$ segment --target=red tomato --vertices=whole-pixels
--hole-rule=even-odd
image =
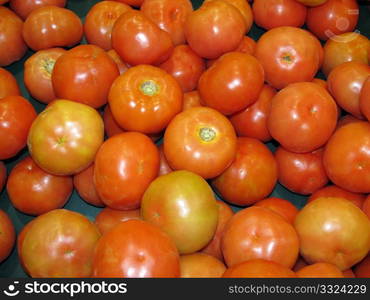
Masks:
[[[336,266],[332,264],[323,262],[319,262],[314,264],[303,267],[303,268],[296,272],[297,277],[302,278],[343,278],[344,276],[342,271]]]
[[[318,84],[323,87],[327,90],[328,90],[327,83],[325,80],[319,78],[315,78],[311,81],[314,83]]]
[[[7,177],[7,170],[3,162],[1,160],[0,163],[0,193],[5,185]]]
[[[309,264],[320,262],[331,263],[335,265],[341,270],[346,270],[361,260],[367,255],[370,245],[370,222],[366,215],[357,207],[345,199],[332,197],[322,197],[310,203],[302,208],[298,214],[295,221],[295,228],[299,236],[300,242],[300,253]]]
[[[41,112],[33,123],[28,136],[28,147],[30,154],[37,164],[47,172],[56,175],[70,175],[78,173],[89,166],[93,161],[96,153],[103,141],[104,135],[104,127],[103,122],[98,112],[94,109],[86,105],[66,100],[56,100],[49,104],[45,110]]]
[[[160,68],[164,70],[171,75],[177,80],[181,87],[183,92],[188,92],[192,91],[197,88],[198,82],[200,77],[205,69],[205,64],[204,60],[197,55],[188,45],[180,45],[175,47],[170,57],[164,63],[160,65]]]
[[[326,172],[329,178],[333,183],[346,190],[357,193],[370,193],[370,124],[367,122],[357,122],[348,124],[338,129],[329,140],[325,148],[323,160]]]
[[[132,277],[136,278],[143,277],[180,277],[180,272],[179,255],[175,245],[171,239],[162,231],[158,227],[146,222],[139,220],[129,220],[118,225],[110,231],[103,235],[99,241],[95,250],[93,266],[93,277]]]
[[[163,144],[162,144],[158,147],[160,158],[160,163],[159,172],[158,176],[165,175],[173,171],[171,167],[169,166],[166,158],[164,154]]]
[[[180,256],[180,264],[181,276],[179,277],[186,278],[221,278],[226,269],[225,265],[221,261],[214,257],[210,255],[203,253],[196,253],[190,254]]]
[[[295,218],[298,213],[298,209],[289,201],[284,199],[274,197],[270,197],[262,200],[255,203],[254,206],[263,207],[271,210],[283,217],[286,221],[293,225],[294,223]]]
[[[16,13],[24,20],[25,20],[32,11],[40,7],[51,5],[61,7],[65,7],[67,0],[11,0],[9,4],[11,9]]]
[[[83,35],[83,27],[80,18],[71,10],[54,6],[45,6],[36,9],[31,12],[24,23],[23,30],[23,37],[27,45],[34,51],[56,47],[70,47],[80,42]]]
[[[255,54],[256,58],[260,61],[265,71],[266,81],[275,88],[280,89],[291,83],[306,81],[312,81],[319,68],[321,56],[320,44],[316,38],[307,31],[299,28],[284,26],[270,30],[262,35],[257,44]]]
[[[31,56],[25,61],[24,68],[24,83],[28,91],[32,97],[44,103],[49,103],[56,99],[53,87],[51,78],[54,67],[56,60],[66,52],[66,50],[59,48],[52,48],[44,50],[40,50]]]
[[[253,104],[249,106],[244,110],[235,114],[230,117],[230,120],[234,127],[238,136],[255,138],[263,142],[266,142],[272,139],[267,127],[267,119],[271,109],[271,102],[273,97],[276,93],[275,89],[268,85],[264,85],[258,97],[257,101]]]
[[[140,207],[141,199],[146,189],[153,180],[157,177],[159,169],[159,155],[158,150],[154,144],[148,137],[143,134],[135,132],[127,132],[112,137],[105,141],[96,154],[94,173],[94,181],[97,192],[104,204],[113,209],[128,210],[136,209]]]
[[[226,115],[232,114],[244,109],[257,101],[258,96],[263,86],[264,80],[264,71],[262,66],[255,57],[239,52],[231,52],[224,55],[220,58],[208,69],[201,75],[199,82],[198,90],[202,99],[206,105],[213,108]]]
[[[326,40],[332,36],[347,32],[352,32],[356,27],[359,16],[359,8],[356,0],[328,0],[322,5],[315,7],[309,8],[307,14],[306,23],[309,30],[322,40]]]
[[[112,114],[109,104],[107,104],[104,110],[103,116],[104,126],[105,131],[108,138],[113,136],[124,132],[124,131],[117,123]]]
[[[122,14],[132,9],[130,6],[126,4],[112,1],[101,1],[92,6],[85,18],[84,29],[84,33],[87,40],[89,44],[93,44],[98,46],[105,50],[109,50],[112,48],[111,39],[112,30],[115,22]]]
[[[19,151],[25,147],[28,134],[32,123],[37,115],[35,110],[30,102],[21,96],[8,96],[0,100],[0,160],[8,159],[15,156]]]
[[[112,47],[124,61],[131,65],[148,64],[159,64],[168,59],[173,49],[173,44],[170,35],[161,29],[141,12],[136,10],[132,10],[120,16],[114,25],[112,32]]]
[[[115,1],[120,2],[131,6],[140,7],[144,1],[145,0],[112,0]]]
[[[364,212],[368,217],[370,220],[370,194],[365,200],[363,203],[362,209]]]
[[[244,137],[238,139],[238,146],[235,160],[232,163],[223,173],[212,181],[212,184],[223,198],[230,203],[242,206],[250,205],[268,196],[274,188],[278,178],[277,165],[273,155],[269,149],[263,143],[256,139]]]
[[[360,263],[355,266],[354,271],[356,278],[370,278],[370,253],[368,256],[363,259]]]
[[[104,204],[100,198],[96,190],[93,179],[94,171],[94,164],[92,164],[87,168],[79,173],[74,175],[73,180],[73,184],[78,193],[83,200],[90,204],[95,206],[100,207],[104,206]]]
[[[195,90],[190,92],[184,93],[183,100],[183,106],[182,111],[184,111],[193,107],[196,107],[203,106],[203,103],[197,90]]]
[[[247,36],[244,36],[241,42],[237,48],[234,51],[240,52],[252,55],[254,55],[255,50],[256,46],[256,42],[251,38]]]
[[[323,146],[332,134],[335,129],[337,121],[337,106],[334,100],[326,90],[317,84],[309,82],[300,82],[288,86],[276,94],[272,100],[272,105],[267,125],[271,136],[276,140],[288,151],[300,153],[311,152]]]
[[[321,5],[327,1],[329,0],[295,0],[299,2],[300,2],[305,5],[308,6],[313,7]]]
[[[235,132],[231,124],[228,119],[216,110],[206,107],[194,107],[182,112],[175,116],[166,129],[164,137],[164,152],[167,160],[171,168],[175,170],[187,170],[200,175],[206,179],[215,177],[219,175],[231,164],[235,157],[237,144],[237,140]]]
[[[304,5],[299,3],[295,0],[255,0],[253,3],[253,8],[254,20],[257,25],[267,30],[278,27],[283,26],[287,26],[300,27],[304,24],[306,17],[307,9]]]
[[[93,45],[79,45],[67,52],[59,58],[55,64],[52,74],[52,82],[55,93],[58,98],[71,100],[86,104],[96,108],[100,107],[106,103],[108,99],[108,93],[113,82],[119,75],[119,71],[116,64],[105,51],[98,47]]]
[[[365,81],[363,84],[360,94],[360,101],[359,99],[360,105],[360,109],[362,113],[366,118],[369,122],[370,120],[370,75]]]
[[[13,224],[10,218],[7,214],[7,213],[2,210],[0,210],[0,233],[1,231],[0,238],[0,263],[6,259],[8,257],[12,250],[15,243],[16,235],[15,229]]]
[[[18,163],[10,172],[7,184],[7,192],[10,200],[14,207],[23,213],[37,216],[55,209],[63,207],[68,200],[73,190],[73,182],[71,177],[67,176],[57,176],[47,173],[37,166],[30,156],[28,156]]]
[[[0,100],[8,96],[20,96],[21,94],[16,78],[10,72],[5,69],[0,67]]]
[[[199,56],[210,59],[214,59],[237,48],[241,41],[247,30],[247,25],[241,13],[235,6],[224,1],[215,0],[203,3],[201,7],[190,14],[185,24],[185,35],[189,45]]]
[[[9,9],[3,6],[0,6],[0,63],[0,67],[9,65],[14,62],[17,61],[23,57],[27,49],[27,47],[23,39],[22,34],[23,23],[21,19],[13,12]]]
[[[227,266],[231,267],[242,262],[254,259],[264,259],[278,263],[285,267],[289,268],[293,267],[297,259],[299,251],[299,243],[298,236],[292,225],[287,222],[284,218],[267,208],[253,206],[239,211],[227,223],[222,239],[222,250]]]
[[[107,52],[107,53],[113,60],[117,65],[120,74],[123,74],[130,66],[124,62],[114,49],[112,49]]]

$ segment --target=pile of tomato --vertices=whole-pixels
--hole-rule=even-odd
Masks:
[[[70,9],[66,0],[0,0],[0,187],[18,213],[35,217],[16,233],[13,222],[5,211],[0,210],[0,265],[16,247],[18,258],[24,270],[30,277],[370,277],[370,43],[366,33],[358,32],[359,4],[356,0],[207,0],[195,9],[191,0],[133,0],[95,1],[83,18]],[[81,213],[63,208],[74,190],[90,205],[101,208],[94,221]],[[278,183],[294,194],[307,196],[307,204],[298,209],[289,199],[270,197]],[[23,82],[17,81],[10,67],[27,55],[22,71]],[[248,36],[253,24],[264,31],[257,41]],[[23,83],[33,100],[24,98],[20,88]],[[368,10],[362,7],[361,12],[370,16]],[[42,104],[35,109],[35,100]]]

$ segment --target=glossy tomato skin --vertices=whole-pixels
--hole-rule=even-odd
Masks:
[[[13,224],[10,218],[7,214],[7,213],[2,210],[0,210],[0,232],[2,233],[0,236],[0,263],[6,259],[8,257],[12,250],[15,243],[16,235],[15,229]]]
[[[119,75],[119,71],[116,64],[106,52],[97,46],[93,45],[79,45],[68,51],[56,61],[52,74],[52,84],[57,98],[73,100],[90,106],[96,108],[100,107],[108,101],[108,93],[113,82]]]
[[[11,9],[19,16],[24,20],[26,19],[31,12],[37,8],[50,5],[61,7],[65,7],[67,0],[11,0],[9,4]]]
[[[0,67],[0,100],[8,96],[16,95],[21,96],[21,92],[18,85],[17,81],[13,74],[5,69]]]
[[[184,93],[183,100],[183,106],[182,111],[184,111],[190,108],[195,107],[203,106],[203,102],[200,97],[199,92],[196,90],[190,92]]]
[[[360,98],[359,103],[360,101],[360,107],[361,113],[365,116],[368,121],[370,121],[370,75],[365,81],[363,84],[360,94]]]
[[[302,278],[343,278],[344,276],[342,271],[336,266],[332,264],[326,263],[320,262],[322,263],[317,263],[303,267],[303,268],[296,272],[297,277]]]
[[[281,216],[288,222],[293,225],[294,223],[295,218],[298,213],[298,209],[289,201],[281,198],[274,197],[270,197],[259,201],[254,204],[254,206],[264,207],[273,211]]]
[[[119,126],[128,131],[137,131],[149,134],[156,134],[161,132],[168,124],[175,115],[181,111],[183,94],[180,86],[174,78],[163,70],[155,66],[143,65],[139,65],[131,68],[117,78],[113,83],[110,89],[109,96],[109,104],[113,115]]]
[[[213,108],[226,115],[230,115],[244,109],[257,101],[258,96],[263,86],[264,80],[264,71],[262,66],[255,57],[239,52],[230,52],[221,57],[208,69],[201,75],[199,82],[198,90],[205,105]]]
[[[370,193],[370,124],[367,122],[356,122],[354,123],[348,124],[338,129],[329,140],[325,148],[323,160],[327,175],[332,182],[342,188],[355,193]]]
[[[4,163],[1,160],[0,163],[0,193],[5,185],[7,177],[7,170]]]
[[[9,65],[14,62],[17,61],[23,57],[27,49],[27,46],[24,41],[22,35],[23,22],[16,14],[6,7],[0,5],[0,17],[1,21],[0,26],[0,67]]]
[[[238,144],[236,156],[231,165],[219,176],[212,181],[212,184],[225,201],[240,206],[250,205],[268,196],[274,188],[277,181],[278,174],[276,161],[273,155],[266,145],[256,139],[243,137],[238,139]]]
[[[187,170],[196,173],[206,179],[215,177],[221,174],[231,163],[235,157],[237,144],[237,140],[235,132],[229,120],[219,112],[211,108],[202,107],[194,107],[182,112],[175,116],[166,129],[164,137],[164,152],[167,160],[171,168],[177,170]]]
[[[33,123],[29,133],[27,143],[30,154],[37,164],[48,173],[59,175],[71,175],[81,171],[90,165],[93,161],[96,153],[103,141],[104,135],[104,127],[103,122],[99,114],[95,109],[83,104],[67,100],[58,99],[49,104],[45,110],[41,112]]]
[[[277,141],[288,151],[300,153],[311,152],[323,146],[330,137],[335,129],[337,121],[337,106],[334,100],[326,89],[314,83],[308,82],[300,82],[288,86],[279,92],[273,97],[271,110],[268,119],[268,128],[271,135]]]
[[[26,99],[20,96],[9,96],[0,100],[0,160],[8,159],[16,155],[19,151],[25,147],[28,133],[33,122],[37,115],[35,110],[30,102]]]
[[[136,278],[149,277],[179,277],[180,273],[179,254],[173,241],[162,231],[156,226],[141,220],[129,220],[118,225],[103,236],[99,241],[96,248],[93,267],[93,277],[120,277],[127,278],[132,277]]]
[[[225,265],[221,261],[214,257],[210,255],[203,253],[194,253],[180,256],[180,262],[181,278],[221,278],[226,269]]]
[[[141,199],[146,189],[153,180],[157,177],[159,169],[159,155],[158,150],[154,144],[148,137],[143,134],[135,132],[127,132],[111,137],[103,143],[96,155],[94,173],[94,181],[98,194],[103,202],[109,207],[114,209],[129,210],[135,209],[140,207]]]
[[[54,91],[51,78],[54,67],[56,60],[66,52],[66,50],[62,48],[49,48],[51,49],[40,50],[31,56],[25,61],[24,68],[24,83],[31,96],[41,102],[45,103],[49,103],[57,98]]]
[[[180,254],[186,254],[193,253],[201,249],[209,243],[216,231],[219,209],[212,190],[206,181],[200,176],[188,171],[183,170],[181,171],[175,171],[157,178],[150,184],[143,197],[141,205],[141,214],[143,219],[157,226],[167,233],[175,243],[178,249]]]
[[[125,62],[133,66],[141,64],[159,64],[167,60],[173,50],[173,44],[170,35],[161,29],[141,12],[136,10],[131,10],[124,14],[116,21],[112,31],[112,46],[113,48]]]
[[[190,47],[201,57],[209,59],[214,59],[219,57],[224,54],[233,50],[238,46],[246,32],[247,29],[246,24],[241,13],[235,6],[224,1],[215,0],[217,1],[204,2],[201,7],[190,14],[185,24],[185,36]]]
[[[112,31],[114,24],[119,17],[124,13],[132,9],[129,5],[115,1],[101,1],[92,6],[86,16],[84,26],[84,32],[86,39],[89,44],[93,44],[98,46],[105,50],[109,50],[112,49],[111,38]]]
[[[56,47],[70,47],[80,42],[83,35],[83,27],[80,18],[75,13],[68,9],[62,8],[55,6],[45,6],[36,9],[30,13],[24,23],[23,30],[23,37],[27,45],[34,51]]]

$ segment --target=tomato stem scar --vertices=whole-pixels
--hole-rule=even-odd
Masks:
[[[199,135],[202,140],[208,142],[209,142],[215,139],[216,135],[216,131],[211,128],[201,128],[199,131]]]
[[[148,96],[152,96],[158,93],[159,89],[158,85],[152,80],[148,80],[146,81],[145,81],[141,84],[140,89],[144,94]]]

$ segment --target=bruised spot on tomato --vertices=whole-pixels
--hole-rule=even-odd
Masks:
[[[51,78],[52,72],[53,71],[56,60],[54,59],[49,58],[45,58],[44,60],[43,58],[42,68],[43,72],[47,78]]]
[[[151,80],[146,80],[142,82],[139,89],[145,95],[149,96],[153,96],[159,93],[159,86],[155,81]]]
[[[210,142],[214,140],[215,139],[217,134],[215,130],[213,128],[205,127],[201,127],[199,131],[199,137],[200,137],[202,141],[206,142]]]

